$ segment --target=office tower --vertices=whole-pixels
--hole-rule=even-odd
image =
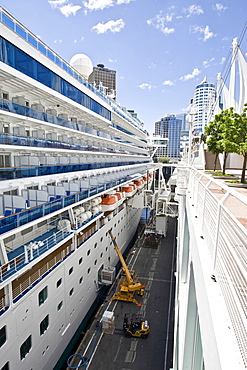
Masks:
[[[203,81],[198,85],[196,86],[194,95],[191,106],[190,113],[192,117],[193,127],[197,136],[204,132],[204,129],[213,118],[214,108],[215,110],[216,94],[216,89],[214,84],[207,83],[206,76]]]
[[[106,94],[108,95],[115,100],[116,98],[116,72],[115,70],[111,70],[107,68],[102,64],[98,64],[97,67],[93,67],[93,71],[90,75],[88,81],[91,83],[95,83],[96,86],[102,86],[107,89],[106,90]]]
[[[181,130],[182,122],[181,120],[176,118],[175,115],[166,115],[166,116],[160,119],[159,121],[155,122],[155,136],[161,136],[159,137],[168,139],[168,143],[166,147],[159,148],[157,151],[157,156],[163,155],[167,156],[170,158],[180,158],[180,134]]]

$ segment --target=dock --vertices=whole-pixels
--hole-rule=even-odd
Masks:
[[[139,306],[133,303],[116,300],[108,302],[113,290],[111,290],[93,320],[77,350],[69,359],[67,370],[72,368],[96,370],[168,370],[172,369],[173,349],[174,321],[175,272],[176,264],[176,219],[170,218],[166,237],[146,235],[142,233],[129,253],[126,261],[129,269],[134,269],[142,283],[146,286],[143,298],[136,295],[136,299],[143,305]],[[147,338],[126,337],[123,332],[123,320],[126,313],[130,315],[135,314],[140,314],[149,322],[150,332]],[[114,322],[108,329],[102,327],[102,318],[105,311],[113,312]]]

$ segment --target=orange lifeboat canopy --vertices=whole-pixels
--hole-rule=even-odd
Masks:
[[[114,205],[118,200],[118,196],[114,194],[106,194],[104,195],[103,195],[102,199],[102,203],[100,204],[105,205]]]
[[[123,192],[119,192],[119,191],[114,194],[115,195],[118,197],[118,201],[119,200],[123,199],[124,195]]]
[[[136,180],[135,179],[134,184],[138,187],[142,186],[144,182],[143,179],[138,179],[140,180]]]
[[[134,191],[135,190],[133,185],[132,184],[130,185],[130,184],[122,187],[122,191],[127,192],[125,193],[130,193]]]

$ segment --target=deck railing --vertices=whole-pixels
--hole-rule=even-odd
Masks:
[[[245,366],[247,366],[247,351],[246,347],[247,329],[247,227],[247,197],[221,182],[202,172],[192,168],[181,168],[182,182],[184,185],[188,182],[187,188],[200,223],[204,240],[208,248],[212,262],[212,272],[220,286],[229,315],[231,319],[237,341]],[[178,167],[178,178],[180,176]],[[187,171],[187,181],[185,181]]]

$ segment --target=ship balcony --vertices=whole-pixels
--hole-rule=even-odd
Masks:
[[[48,229],[45,233],[34,238],[27,243],[7,253],[9,261],[0,267],[0,282],[4,281],[12,276],[18,271],[34,260],[41,256],[46,252],[60,243],[66,240],[70,235],[72,238],[73,232],[66,227],[60,230],[54,225],[52,228]]]
[[[67,183],[61,183],[59,186],[44,188],[44,190],[32,190],[32,196],[28,194],[28,190],[24,190],[22,196],[1,195],[2,202],[0,203],[2,216],[0,219],[0,234],[7,232],[28,223],[72,205],[100,193],[115,187],[130,180],[130,171],[123,171],[123,173],[115,176],[115,179],[104,179],[99,176],[93,181],[92,177],[88,182],[82,179]],[[139,167],[138,169],[139,173],[141,170]],[[24,207],[32,206],[29,208],[24,208]],[[144,167],[142,171],[146,171]]]
[[[114,167],[133,165],[140,164],[140,161],[133,158],[133,160],[128,159],[128,160],[121,162],[117,161],[113,156],[112,162],[84,163],[72,164],[74,163],[60,164],[41,164],[37,166],[24,166],[4,167],[0,168],[0,174],[1,180],[6,180],[31,177],[49,175],[66,173],[90,170],[101,169],[105,168]],[[149,163],[148,157],[145,162],[142,158],[142,163]]]
[[[52,114],[46,112],[22,105],[12,101],[6,99],[0,98],[0,110],[1,110],[37,120],[49,123],[66,128],[75,130],[81,133],[85,133],[84,137],[95,139],[98,138],[102,141],[102,145],[107,146],[104,139],[110,140],[114,140],[113,136],[101,131],[94,128],[82,125],[77,119],[69,120],[67,115],[60,115],[63,117],[56,116]],[[21,138],[15,137],[14,145],[23,145],[32,146],[34,140],[36,139],[37,143],[42,147],[58,147],[55,145],[60,145],[63,143],[52,143],[52,140],[48,140],[46,144],[44,140],[33,138],[26,138],[26,142]],[[80,145],[75,146],[75,150],[83,150]],[[126,144],[134,145],[134,143],[130,143],[126,141]],[[139,147],[143,150],[145,149],[142,146]],[[70,149],[74,149],[73,144]],[[12,143],[11,139],[10,142],[9,144],[13,144]],[[6,144],[7,142],[0,142]],[[6,136],[4,141],[7,140]],[[128,151],[131,148],[127,148]]]

